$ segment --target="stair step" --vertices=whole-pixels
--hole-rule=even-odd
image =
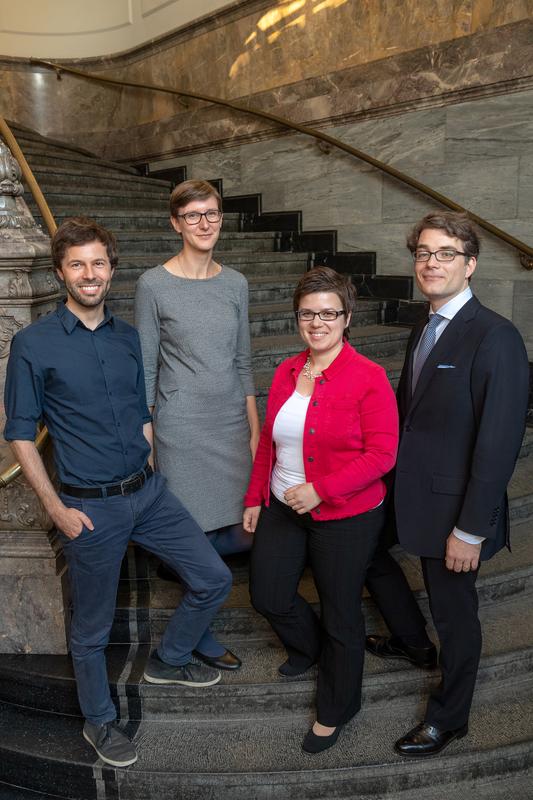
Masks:
[[[126,697],[138,698],[130,705],[129,716],[133,719],[199,719],[218,715],[226,719],[254,715],[265,717],[287,713],[300,713],[312,705],[316,679],[315,667],[296,679],[284,679],[278,675],[277,668],[286,659],[286,653],[269,626],[255,626],[258,636],[241,638],[218,633],[223,642],[238,653],[244,664],[238,672],[223,672],[221,683],[202,691],[185,687],[151,685],[141,680],[152,642],[110,645],[107,652],[108,674],[119,708]],[[509,600],[482,606],[480,614],[484,632],[483,650],[478,681],[479,687],[501,681],[517,682],[533,674],[533,594],[523,594]],[[79,714],[75,685],[70,659],[65,656],[38,656],[2,655],[0,659],[0,700],[21,706],[60,713]],[[418,669],[400,660],[386,661],[367,654],[363,684],[364,705],[386,706],[391,702],[411,704],[411,695],[426,694],[439,680],[439,670],[431,672]],[[386,633],[382,623],[370,618],[368,630]]]
[[[146,642],[158,641],[172,613],[180,602],[181,592],[179,584],[158,579],[156,575],[157,562],[137,547],[133,552],[133,575],[120,581],[115,618],[111,636],[114,643]],[[512,553],[504,550],[482,565],[477,583],[480,607],[533,595],[533,514],[530,519],[512,522]],[[266,621],[253,610],[250,604],[248,590],[248,572],[246,562],[239,567],[232,566],[234,581],[231,593],[226,603],[213,622],[212,628],[228,642],[243,641],[270,642],[270,629]],[[397,548],[394,552],[427,618],[431,618],[424,588],[419,559]],[[382,626],[382,620],[365,592],[362,604],[368,629]],[[319,602],[311,575],[306,571],[300,585],[300,592],[312,603]],[[229,564],[236,563],[231,558]]]
[[[396,356],[404,351],[410,330],[405,328],[380,325],[369,325],[352,330],[350,341],[360,353],[374,360]],[[252,350],[254,370],[263,371],[277,366],[287,357],[302,350],[302,341],[298,334],[277,336],[267,336],[255,337],[252,341]]]
[[[95,184],[103,188],[120,188],[129,187],[140,189],[144,187],[148,194],[164,195],[168,198],[170,194],[171,183],[142,176],[137,173],[107,170],[103,170],[94,164],[94,160],[72,163],[41,163],[41,159],[30,154],[27,160],[35,176],[42,185],[44,191],[47,185],[52,187],[61,186],[71,190],[74,183],[78,186],[94,188]]]
[[[66,798],[95,797],[95,778],[114,784],[121,800],[145,800],[175,797],[197,800],[209,798],[244,800],[291,796],[291,800],[326,797],[353,799],[385,794],[401,786],[404,790],[428,788],[453,786],[473,778],[494,778],[505,773],[523,774],[533,763],[533,682],[531,678],[515,682],[503,682],[494,693],[489,684],[478,691],[472,712],[468,737],[453,743],[438,759],[406,760],[394,753],[393,742],[419,721],[423,705],[414,698],[407,709],[403,703],[364,707],[344,728],[335,747],[312,758],[301,751],[301,741],[313,718],[309,711],[258,718],[225,719],[209,717],[177,725],[166,721],[142,721],[134,734],[140,760],[126,770],[115,770],[96,763],[94,751],[81,737],[81,719],[3,706],[0,724],[0,780],[11,782],[22,773],[27,787],[43,792],[51,790]]]

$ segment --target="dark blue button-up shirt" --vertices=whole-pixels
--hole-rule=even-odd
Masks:
[[[17,333],[12,342],[5,387],[5,404],[7,420],[4,433],[6,440],[34,440],[38,422],[42,420],[48,428],[52,438],[58,475],[62,482],[73,485],[88,486],[113,484],[142,469],[146,463],[150,451],[142,426],[151,419],[146,403],[144,376],[139,338],[135,328],[106,311],[104,321],[92,332],[64,304],[59,303],[57,310]]]

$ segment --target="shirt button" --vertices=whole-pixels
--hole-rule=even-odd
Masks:
[[[119,421],[117,424],[117,427],[121,427],[121,423]]]
[[[318,401],[314,400],[316,401],[313,401],[312,405],[315,407],[318,406]]]
[[[315,433],[315,429],[314,428],[310,428],[309,431],[310,434],[314,434]]]
[[[412,429],[410,425],[405,425],[404,428],[404,432],[410,432]]]
[[[320,508],[316,508],[315,511],[316,514],[320,514],[321,513]]]
[[[323,380],[322,378],[319,382],[320,385],[323,385],[325,382],[324,378]]]
[[[308,462],[312,462],[314,461],[314,457],[310,456],[307,458]]]
[[[104,365],[105,364],[105,360],[101,360],[101,364]]]

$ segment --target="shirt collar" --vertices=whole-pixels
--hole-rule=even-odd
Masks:
[[[445,304],[440,308],[439,308],[437,313],[441,316],[450,321],[472,297],[473,295],[471,288],[469,286]],[[435,312],[430,310],[429,314],[430,318]]]
[[[56,312],[67,333],[70,335],[79,323],[82,327],[86,327],[80,319],[70,311],[66,304],[65,300],[58,302]],[[109,323],[112,325],[114,324],[114,318],[106,305],[104,308],[104,320],[98,325],[97,329]]]

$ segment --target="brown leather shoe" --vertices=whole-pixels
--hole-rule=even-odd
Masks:
[[[224,653],[220,656],[212,657],[203,654],[196,650],[193,650],[192,654],[198,659],[209,666],[221,670],[226,670],[231,671],[238,670],[242,665],[242,661],[233,653],[229,650],[226,649]]]
[[[446,731],[424,722],[419,724],[396,742],[394,748],[396,752],[403,756],[417,756],[415,757],[436,755],[446,748],[453,740],[463,738],[468,732],[468,726],[466,725],[458,729]]]
[[[437,651],[433,644],[427,647],[415,647],[404,644],[398,637],[388,637],[376,635],[368,635],[366,638],[365,647],[368,652],[381,658],[390,659],[402,659],[407,660],[418,667],[425,669],[435,669],[438,664]]]

